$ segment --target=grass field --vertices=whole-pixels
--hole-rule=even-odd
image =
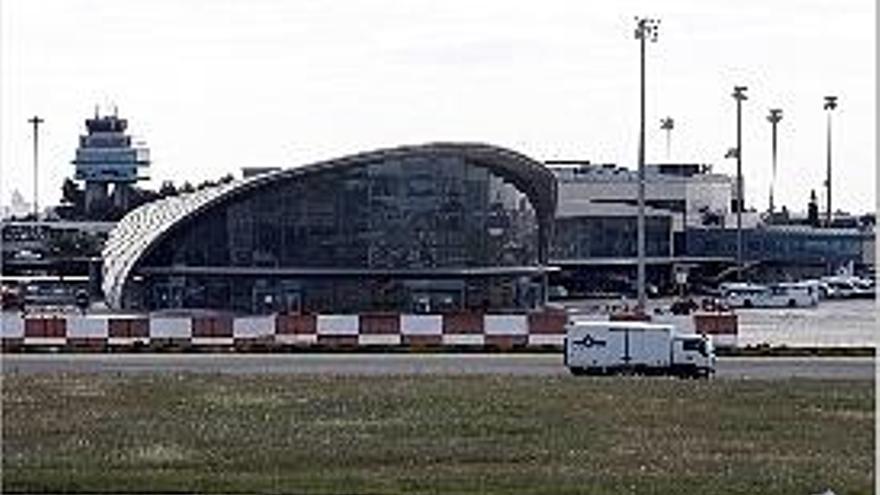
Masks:
[[[871,381],[786,380],[781,381],[637,379],[579,379],[563,377],[455,376],[330,377],[143,374],[121,375],[4,375],[3,380],[3,491],[101,492],[388,493],[708,493],[817,494],[829,488],[839,494],[872,493],[874,480],[874,387]]]

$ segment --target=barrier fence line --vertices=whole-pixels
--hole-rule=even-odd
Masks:
[[[311,314],[284,314],[264,316],[224,317],[185,317],[149,316],[127,317],[101,315],[50,317],[34,317],[8,312],[2,313],[0,333],[4,352],[45,347],[98,351],[120,348],[176,349],[223,348],[249,350],[294,347],[347,348],[368,347],[461,347],[509,349],[524,348],[562,348],[564,341],[565,326],[570,316],[563,312],[553,311],[527,314],[492,314],[470,313],[428,314],[365,313],[357,315]],[[712,313],[683,317],[658,318],[654,321],[673,323],[683,330],[711,335],[718,346],[737,346],[737,315]]]

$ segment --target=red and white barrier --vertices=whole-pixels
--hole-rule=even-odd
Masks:
[[[385,313],[368,313],[357,315],[280,314],[271,316],[221,317],[187,317],[107,316],[99,315],[56,317],[24,317],[16,313],[2,313],[2,341],[4,350],[32,347],[83,348],[94,350],[110,348],[146,347],[151,349],[224,348],[247,349],[289,347],[350,348],[363,347],[424,347],[523,348],[562,347],[568,315],[562,311],[524,314],[486,314],[462,312],[458,313],[424,315]],[[737,317],[731,314],[698,314],[691,318],[675,317],[675,322],[663,317],[656,317],[653,321],[674,323],[682,329],[712,335],[717,345],[736,345]]]
[[[284,315],[278,315],[275,319],[275,339],[274,343],[279,345],[310,346],[318,343],[317,326],[317,317],[314,315],[286,314]]]
[[[113,347],[120,347],[143,346],[148,345],[150,341],[150,321],[144,317],[115,317],[108,320],[108,334],[109,332],[108,344]]]

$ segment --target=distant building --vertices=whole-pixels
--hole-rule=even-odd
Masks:
[[[579,292],[634,292],[637,264],[638,172],[612,164],[594,164],[587,161],[546,161],[558,181],[558,203],[550,261],[562,269],[553,280]],[[645,168],[646,240],[646,276],[651,284],[662,287],[673,284],[676,263],[709,263],[714,267],[729,264],[732,260],[716,257],[684,260],[676,256],[675,240],[692,228],[707,228],[735,232],[735,181],[727,175],[713,173],[711,165],[699,164],[647,164]],[[754,212],[743,212],[743,225],[747,228],[756,226],[760,217]]]
[[[559,203],[554,226],[554,237],[551,247],[551,263],[561,268],[560,272],[554,275],[554,281],[575,292],[586,293],[630,292],[636,288],[625,281],[634,280],[637,258],[637,208],[626,204],[604,204],[583,200]],[[649,280],[654,283],[665,284],[671,276],[671,265],[673,261],[673,214],[669,211],[646,207],[646,262]]]
[[[805,225],[769,225],[743,230],[743,259],[754,279],[778,280],[789,278],[814,277],[833,274],[840,268],[852,266],[858,272],[872,268],[874,263],[875,235],[874,229],[843,228],[817,228]],[[715,229],[689,229],[678,244],[676,254],[680,257],[697,257],[736,258],[736,231]]]
[[[141,172],[149,165],[149,149],[141,145],[133,144],[130,136],[126,134],[128,122],[116,115],[100,116],[96,107],[95,117],[85,120],[87,134],[80,136],[75,160],[72,162],[76,167],[75,179],[85,181],[85,212],[88,217],[94,217],[97,212],[103,209],[115,208],[124,211],[128,209],[131,195],[131,185],[140,180],[149,178]]]
[[[104,251],[103,289],[109,307],[154,310],[186,308],[253,313],[284,311],[355,313],[367,311],[425,312],[472,311],[524,311],[542,306],[545,299],[548,249],[556,203],[556,180],[542,164],[512,151],[488,145],[441,143],[376,151],[305,166],[256,175],[249,178],[145,204],[129,213],[112,232]]]
[[[637,172],[610,164],[596,164],[578,161],[547,161],[558,181],[558,204],[551,253],[551,263],[562,268],[553,280],[576,290],[601,292],[610,285],[620,288],[618,281],[635,281],[637,264]],[[694,164],[647,164],[646,169],[646,262],[648,282],[662,287],[673,284],[676,267],[687,267],[698,277],[710,280],[729,271],[736,264],[737,247],[735,179],[726,175],[713,173],[710,165]],[[837,215],[835,228],[813,228],[807,220],[786,210],[763,221],[756,211],[743,211],[743,250],[749,278],[772,280],[818,276],[833,273],[842,266],[852,266],[857,270],[867,270],[874,265],[873,216]]]
[[[645,169],[646,184],[645,189],[646,206],[669,212],[672,216],[672,228],[676,233],[693,226],[711,226],[723,228],[736,228],[735,202],[735,180],[730,176],[713,172],[710,164],[646,164]],[[593,164],[589,162],[565,161],[546,161],[558,180],[560,209],[568,202],[588,201],[597,204],[637,206],[638,182],[638,172],[612,164]],[[743,227],[756,227],[760,216],[755,212],[743,211]]]
[[[51,285],[60,290],[78,288],[82,285],[77,279],[88,280],[86,286],[93,296],[100,293],[100,264],[101,247],[115,224],[111,222],[47,221],[0,221],[0,265],[2,269],[0,280],[5,284],[11,281],[38,279],[55,280]]]
[[[2,216],[3,219],[12,218],[18,218],[26,216],[33,212],[33,204],[26,201],[18,189],[12,191],[11,200],[11,205],[3,207]]]

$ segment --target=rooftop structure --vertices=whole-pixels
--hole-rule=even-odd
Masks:
[[[85,181],[85,213],[90,214],[99,208],[105,208],[109,206],[108,200],[112,200],[112,205],[118,208],[127,209],[130,195],[129,187],[134,182],[149,178],[142,172],[150,163],[148,147],[138,144],[133,144],[131,136],[126,134],[128,123],[126,119],[119,118],[117,114],[101,116],[96,108],[95,116],[85,121],[88,134],[80,136],[75,160],[72,162],[76,167],[75,179]],[[112,197],[108,196],[109,185],[113,186]]]
[[[724,228],[734,224],[733,203],[735,192],[735,182],[730,176],[713,172],[711,164],[673,163],[645,165],[646,189],[646,205],[657,210],[665,210],[673,215],[672,229],[676,232],[682,231],[688,226],[714,226]],[[594,164],[587,161],[557,160],[546,162],[558,180],[560,211],[566,211],[568,202],[589,201],[593,203],[626,206],[635,206],[637,202],[638,172],[613,164]],[[758,223],[758,214],[745,213],[744,226],[753,227]]]

